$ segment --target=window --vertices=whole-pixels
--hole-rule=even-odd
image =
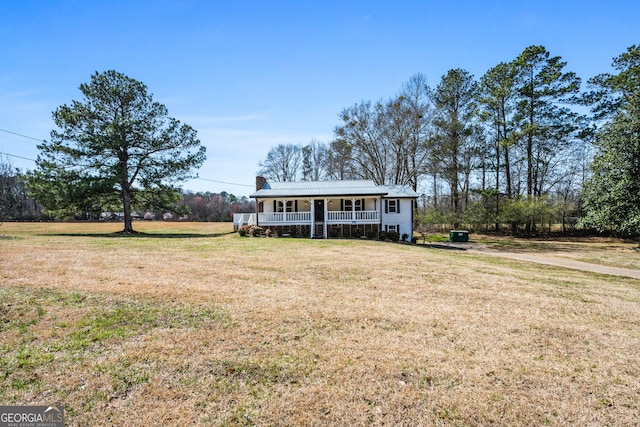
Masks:
[[[343,202],[343,210],[346,211],[350,211],[354,210],[357,211],[361,211],[363,210],[364,200],[359,199],[355,200],[355,209],[352,209],[352,204],[353,200],[349,199],[344,199]]]
[[[385,200],[385,213],[400,213],[400,200],[398,199],[388,199],[390,200]]]
[[[385,225],[385,231],[389,233],[390,232],[394,232],[398,233],[399,236],[400,234],[400,225],[398,224],[394,225]]]
[[[293,212],[293,201],[287,201],[286,204],[286,212]],[[284,205],[282,201],[278,201],[277,204],[276,212],[283,212],[284,210]]]

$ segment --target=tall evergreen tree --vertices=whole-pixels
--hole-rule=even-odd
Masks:
[[[475,121],[477,117],[478,107],[476,100],[478,84],[466,70],[458,69],[453,69],[443,76],[439,84],[431,93],[431,97],[435,110],[434,124],[435,128],[434,144],[433,148],[444,180],[449,184],[451,199],[451,209],[458,219],[461,215],[463,206],[461,201],[467,199],[469,190],[468,179],[472,167],[471,163],[477,151],[478,133]],[[462,198],[460,193],[462,189]]]
[[[94,73],[90,82],[79,85],[84,99],[58,108],[52,115],[59,130],[51,131],[51,141],[38,145],[41,152],[38,157],[36,170],[28,175],[29,186],[36,199],[52,212],[69,214],[86,209],[98,209],[106,204],[124,211],[124,232],[132,233],[132,206],[164,205],[179,200],[179,191],[174,185],[180,181],[193,176],[192,170],[200,166],[205,158],[205,148],[201,146],[194,129],[168,116],[166,106],[154,101],[144,84],[116,71],[111,70],[101,73]]]
[[[568,103],[571,96],[578,93],[580,86],[580,79],[572,72],[563,72],[566,63],[558,56],[552,58],[544,46],[528,46],[514,62],[517,71],[516,80],[516,88],[518,92],[518,101],[516,109],[516,120],[519,126],[519,134],[524,147],[526,162],[526,193],[528,197],[541,197],[546,190],[545,183],[549,175],[553,158],[563,150],[571,142],[577,127],[577,115],[561,104]]]
[[[602,230],[610,228],[625,235],[640,235],[640,46],[632,45],[627,51],[613,60],[613,66],[617,74],[603,73],[588,80],[593,90],[585,96],[585,101],[591,105],[597,119],[611,119],[603,125],[597,135],[596,144],[597,151],[592,166],[592,173],[583,190],[584,206],[587,214],[581,223]]]
[[[513,116],[515,108],[516,95],[515,82],[515,67],[510,63],[501,63],[486,72],[482,77],[480,81],[479,101],[482,108],[481,118],[488,125],[491,135],[491,145],[493,166],[495,175],[495,190],[501,191],[503,187],[508,197],[513,197],[510,148],[514,145],[514,121]],[[501,176],[505,177],[502,184]]]

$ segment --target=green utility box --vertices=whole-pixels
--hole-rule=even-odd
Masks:
[[[449,238],[450,242],[468,242],[469,240],[469,231],[465,230],[451,230],[450,232],[450,236]]]

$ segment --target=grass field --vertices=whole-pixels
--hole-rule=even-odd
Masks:
[[[0,404],[64,404],[67,425],[350,425],[485,425],[640,425],[640,281],[512,261],[483,254],[363,240],[330,240],[242,238],[231,232],[231,224],[134,223],[148,235],[125,237],[112,235],[122,224],[3,224],[0,231],[0,337]],[[612,262],[640,269],[640,254],[617,242],[584,243],[562,253],[601,263],[618,250]]]
[[[640,269],[640,252],[638,252],[638,243],[630,241],[623,242],[618,239],[593,237],[592,238],[552,239],[547,240],[517,239],[506,237],[497,238],[493,236],[474,235],[475,240],[492,248],[514,252],[528,252],[542,255],[551,254],[556,257],[569,259],[614,267]]]

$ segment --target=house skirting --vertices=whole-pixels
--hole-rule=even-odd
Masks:
[[[381,229],[380,224],[360,224],[356,225],[350,224],[327,224],[327,238],[353,238],[366,237],[372,239],[377,238]],[[271,230],[272,235],[291,237],[311,237],[311,225],[284,225],[282,226],[261,226],[265,230]],[[322,238],[325,236],[319,235],[314,235],[315,238]]]

